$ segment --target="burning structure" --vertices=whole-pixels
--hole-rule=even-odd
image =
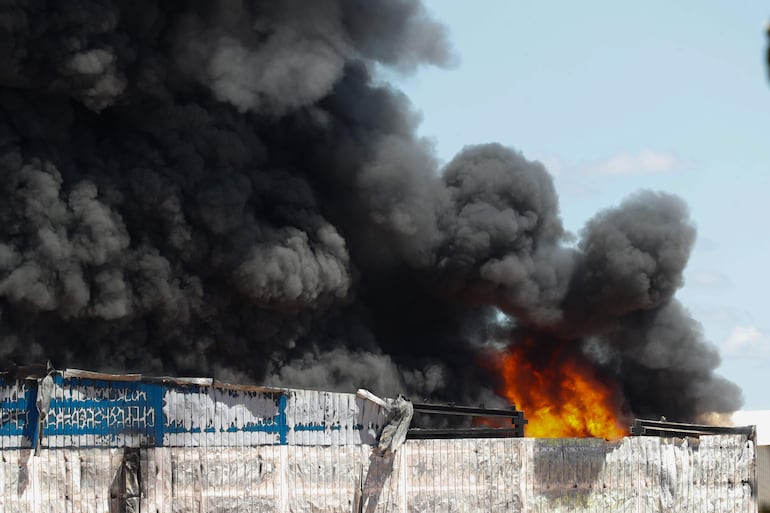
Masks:
[[[703,339],[699,325],[675,298],[696,232],[681,198],[645,190],[590,219],[574,244],[562,226],[554,183],[542,165],[497,144],[468,147],[440,169],[428,143],[414,135],[419,118],[403,95],[376,78],[378,65],[405,71],[452,61],[446,33],[415,0],[327,0],[310,2],[105,0],[96,2],[29,3],[2,8],[0,74],[0,355],[5,363],[52,360],[55,365],[179,375],[213,375],[228,381],[343,390],[365,387],[380,393],[503,407],[512,400],[541,425],[561,426],[542,435],[618,437],[632,415],[690,421],[704,414],[734,411],[742,401],[738,388],[714,373],[720,361],[716,349]],[[592,417],[572,418],[589,404],[602,407]]]
[[[109,512],[307,512],[475,511],[546,512],[615,511],[619,512],[710,511],[756,512],[755,449],[752,430],[733,429],[731,434],[681,438],[629,437],[613,442],[596,439],[471,438],[403,440],[405,423],[391,414],[404,400],[383,401],[369,393],[347,394],[222,384],[209,379],[150,378],[137,375],[108,375],[69,370],[36,377],[5,375],[0,384],[0,509],[11,512],[56,511]],[[671,423],[639,423],[635,428],[665,430]],[[414,410],[430,411],[428,405],[414,405]]]
[[[229,382],[262,382],[283,388],[226,387],[210,381],[150,380],[51,373],[31,387],[25,378],[2,384],[0,479],[4,510],[153,511],[388,511],[392,508],[557,512],[562,505],[605,511],[690,509],[752,511],[753,443],[740,435],[682,439],[621,438],[632,416],[694,421],[706,414],[732,412],[742,403],[738,388],[715,373],[719,354],[675,297],[696,233],[681,198],[645,190],[597,214],[575,238],[563,228],[554,183],[543,165],[497,143],[469,147],[440,167],[428,142],[414,135],[420,118],[403,95],[377,78],[380,66],[410,72],[423,65],[444,65],[452,59],[445,32],[416,0],[222,0],[98,0],[12,4],[0,8],[0,363],[52,360],[56,366],[166,375],[212,375]],[[505,408],[513,403],[528,415],[530,435],[615,439],[412,440],[387,458],[370,454],[384,412],[348,394],[305,392],[295,388],[353,391],[361,386],[381,394]]]

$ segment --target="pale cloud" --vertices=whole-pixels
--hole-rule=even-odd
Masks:
[[[735,326],[724,342],[722,348],[725,354],[751,353],[753,354],[770,352],[770,336],[754,326]]]
[[[686,276],[687,284],[696,286],[700,288],[705,288],[715,290],[722,290],[732,286],[731,280],[725,275],[717,271],[706,269],[700,269],[688,272]]]
[[[682,167],[683,161],[674,153],[648,149],[644,149],[636,153],[623,152],[603,160],[597,161],[588,165],[587,169],[590,173],[611,176],[620,176],[663,173],[670,172]]]
[[[696,241],[696,249],[704,251],[713,251],[718,250],[720,246],[718,242],[714,239],[706,236],[699,235]]]
[[[541,163],[553,177],[563,176],[569,172],[570,165],[557,155],[541,155],[534,158]]]
[[[551,154],[534,155],[533,157],[544,165],[550,174],[557,179],[563,179],[569,177],[576,179],[586,179],[596,175],[611,176],[626,176],[674,172],[688,167],[689,162],[681,158],[674,152],[646,149],[635,152],[624,151],[606,158],[579,162],[566,159],[562,156]]]
[[[703,322],[708,321],[727,324],[751,323],[752,319],[750,314],[744,310],[722,304],[717,305],[713,304],[704,304],[696,302],[687,301],[688,305],[696,318]]]
[[[596,180],[586,180],[586,174],[584,169],[570,162],[566,161],[558,155],[546,154],[548,155],[538,155],[533,158],[542,164],[553,178],[558,190],[560,194],[564,194],[572,198],[582,198],[595,196],[601,192],[600,188],[596,187]]]

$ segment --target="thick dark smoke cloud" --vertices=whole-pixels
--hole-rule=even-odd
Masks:
[[[403,95],[372,78],[378,65],[409,72],[424,64],[444,65],[453,61],[445,31],[413,0],[223,1],[90,0],[58,2],[37,0],[0,7],[0,357],[7,363],[50,359],[59,367],[214,375],[219,378],[350,390],[364,385],[379,393],[494,404],[496,379],[474,364],[481,348],[500,338],[499,311],[507,313],[518,326],[572,343],[623,384],[629,412],[691,419],[706,411],[729,411],[740,405],[740,391],[713,373],[719,362],[715,349],[703,340],[699,325],[673,300],[696,233],[681,199],[646,191],[590,220],[574,247],[562,227],[554,184],[543,166],[496,144],[467,148],[441,170],[428,143],[414,136],[419,119]]]

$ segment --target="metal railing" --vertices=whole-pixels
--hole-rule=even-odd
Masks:
[[[453,405],[449,404],[413,403],[414,412],[431,415],[466,416],[478,418],[503,418],[510,419],[511,427],[496,427],[482,426],[451,428],[427,428],[411,427],[407,433],[407,439],[439,439],[462,438],[493,438],[524,437],[524,427],[527,423],[523,412],[515,409],[495,409]]]
[[[746,436],[750,440],[755,440],[756,436],[756,426],[719,426],[673,422],[661,420],[635,419],[631,429],[631,435],[640,436],[679,437],[679,438],[692,437],[699,437],[705,435],[731,435],[738,434]]]

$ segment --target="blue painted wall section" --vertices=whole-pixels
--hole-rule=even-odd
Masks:
[[[80,447],[163,446],[167,434],[202,434],[263,432],[277,435],[277,444],[287,444],[287,435],[290,430],[287,421],[287,395],[280,392],[246,392],[216,389],[165,382],[139,381],[115,381],[75,378],[64,378],[59,374],[54,374],[55,389],[50,403],[47,417],[43,424],[42,447]],[[36,437],[38,414],[36,403],[37,380],[4,380],[0,377],[0,447],[7,449],[33,448]],[[264,418],[257,418],[262,412],[249,411],[251,421],[242,423],[241,419],[217,427],[203,418],[172,419],[164,411],[169,392],[174,392],[175,397],[189,397],[191,405],[197,399],[212,396],[231,405],[239,405],[239,401],[253,399],[257,394],[274,406],[265,409]],[[218,401],[213,408],[220,408]]]
[[[61,391],[61,395],[56,394],[51,400],[48,414],[43,431],[43,438],[54,436],[76,437],[93,436],[94,445],[101,445],[97,441],[115,444],[121,435],[128,435],[139,438],[142,446],[152,446],[157,444],[157,435],[162,422],[162,413],[158,411],[156,402],[149,399],[158,394],[158,385],[136,382],[116,382],[97,380],[64,380],[59,376],[55,376],[54,381],[57,391]]]
[[[0,380],[0,390],[2,399],[0,401],[0,437],[22,437],[32,440],[35,435],[38,416],[37,410],[34,406],[37,397],[36,388],[25,382],[18,382],[7,383]],[[28,405],[32,405],[31,410]]]
[[[287,436],[289,428],[288,426],[286,410],[287,402],[287,398],[285,394],[281,394],[279,398],[278,407],[278,414],[276,418],[279,429],[279,441],[280,445],[287,445]]]

